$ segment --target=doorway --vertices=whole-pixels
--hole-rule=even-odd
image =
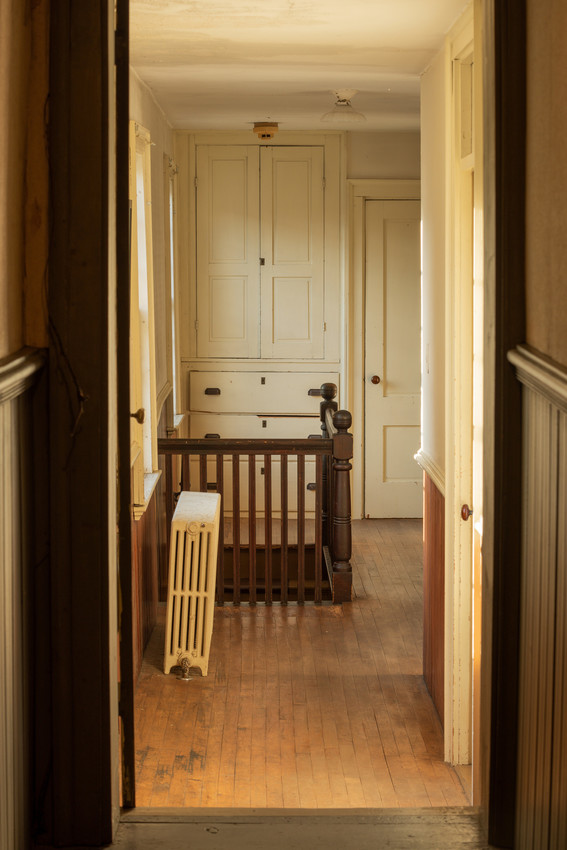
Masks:
[[[423,500],[420,470],[414,458],[420,447],[420,298],[420,201],[403,200],[397,201],[367,199],[365,205],[365,360],[364,378],[365,392],[364,430],[365,436],[364,471],[364,513],[365,517],[421,517]]]

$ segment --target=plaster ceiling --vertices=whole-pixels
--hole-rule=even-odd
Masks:
[[[413,130],[419,128],[419,77],[442,45],[444,35],[467,5],[469,0],[240,0],[130,0],[131,32],[131,64],[141,79],[148,85],[174,128],[224,130],[250,129],[255,121],[277,121],[282,130],[344,129],[368,131]],[[346,126],[321,124],[321,115],[333,107],[335,89],[358,89],[352,106],[365,114],[367,121]]]

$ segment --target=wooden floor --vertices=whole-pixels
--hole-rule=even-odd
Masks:
[[[156,627],[146,653],[136,692],[136,806],[337,809],[387,807],[465,806],[469,804],[455,771],[443,762],[441,726],[421,676],[422,560],[421,521],[409,520],[367,520],[353,523],[354,600],[343,606],[290,605],[225,607],[216,609],[208,677],[183,681],[162,672],[164,625]]]

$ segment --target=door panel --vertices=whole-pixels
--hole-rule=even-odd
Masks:
[[[422,478],[414,456],[420,446],[420,204],[416,201],[373,201],[366,201],[366,319],[365,402],[365,515],[373,517],[420,517],[422,513]]]
[[[261,148],[261,197],[262,219],[261,233],[262,255],[265,261],[262,271],[261,296],[262,357],[322,358],[324,354],[324,300],[323,296],[324,276],[324,226],[323,149],[318,147]]]
[[[197,184],[198,202],[197,233],[197,356],[236,357],[255,357],[259,355],[258,315],[259,305],[259,201],[258,147],[254,146],[205,146],[197,148]]]

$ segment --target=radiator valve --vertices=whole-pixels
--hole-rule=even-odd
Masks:
[[[178,657],[178,664],[182,671],[182,675],[179,678],[187,681],[193,679],[189,674],[191,665],[190,660],[187,656],[180,653]]]

